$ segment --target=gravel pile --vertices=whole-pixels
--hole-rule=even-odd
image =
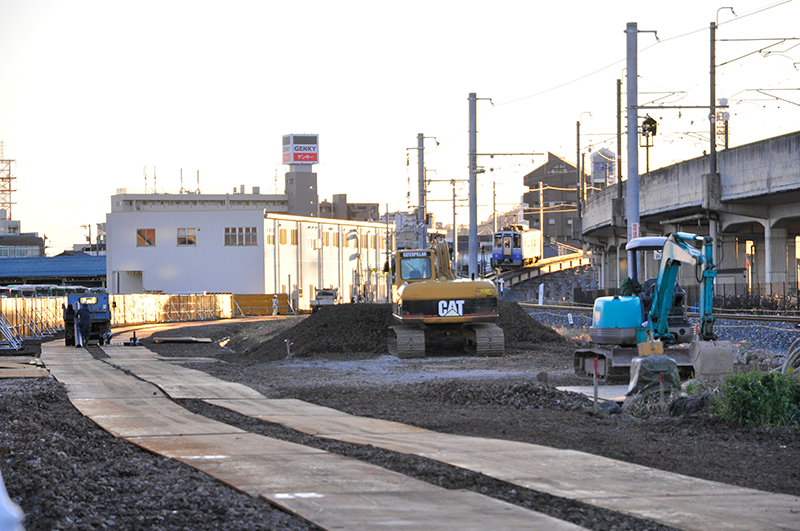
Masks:
[[[320,529],[278,509],[265,501],[237,491],[187,465],[145,451],[100,429],[95,423],[81,415],[69,402],[63,385],[50,378],[0,380],[0,464],[9,495],[26,513],[24,524],[27,531],[57,531],[114,529],[155,531],[168,530],[194,531],[227,529],[311,531]]]
[[[388,327],[396,323],[392,316],[392,307],[388,304],[344,304],[323,308],[303,319],[302,326],[296,326],[283,330],[277,334],[271,333],[260,337],[257,330],[245,329],[234,335],[227,347],[233,351],[244,353],[245,358],[251,361],[277,360],[287,357],[287,341],[290,345],[291,356],[300,358],[311,357],[323,354],[326,358],[334,354],[348,355],[365,354],[370,357],[388,354],[387,345]],[[515,302],[500,301],[498,326],[504,330],[506,349],[519,350],[543,343],[565,345],[568,341],[552,329],[534,320]]]
[[[568,411],[576,411],[590,406],[592,402],[584,395],[564,392],[533,382],[505,382],[501,381],[485,382],[466,382],[458,380],[410,386],[409,391],[424,401],[434,401],[453,405],[477,407],[487,405],[525,409],[558,409]]]

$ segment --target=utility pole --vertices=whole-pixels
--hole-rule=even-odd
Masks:
[[[389,204],[386,202],[386,233],[385,237],[386,245],[386,268],[386,288],[387,292],[386,298],[387,302],[392,303],[392,281],[391,260],[390,256],[391,250],[391,241],[389,219]]]
[[[452,188],[452,209],[453,217],[453,268],[454,272],[458,273],[458,267],[457,269],[458,259],[458,229],[456,219],[456,183],[455,179],[451,180]]]
[[[709,112],[710,134],[710,169],[709,173],[713,174],[717,174],[716,145],[716,106],[715,83],[715,40],[716,22],[710,22],[710,99]]]
[[[476,106],[477,98],[476,93],[469,93],[469,165],[469,223],[468,270],[470,278],[478,277],[478,248],[479,244],[477,230],[477,158],[476,125]]]
[[[492,219],[493,233],[497,232],[496,213],[496,182],[493,181],[492,186],[493,197],[492,198]]]
[[[627,92],[627,141],[628,173],[626,197],[627,231],[627,242],[639,236],[640,215],[639,198],[638,140],[638,95],[637,48],[638,34],[637,23],[628,23],[626,30],[627,68],[626,76]],[[638,282],[638,265],[636,261],[636,252],[628,250],[627,254],[628,262],[628,275],[634,282]]]
[[[425,195],[426,188],[425,183],[424,160],[424,133],[419,133],[417,137],[418,143],[417,149],[418,153],[418,175],[419,185],[418,196],[418,213],[417,220],[419,249],[423,249],[427,248],[427,231],[425,215]]]
[[[622,154],[622,122],[621,99],[621,88],[622,82],[620,78],[617,81],[617,159],[615,167],[616,172],[617,192],[617,197],[622,199],[622,188],[621,184],[622,172],[621,168]]]
[[[580,119],[576,123],[576,172],[577,182],[576,186],[577,192],[577,199],[576,203],[577,207],[577,217],[580,221],[582,215],[581,211],[582,189],[582,178],[580,166],[580,124],[581,126]]]
[[[545,234],[544,221],[544,212],[543,201],[544,197],[543,192],[544,189],[542,180],[539,183],[539,210],[540,238],[540,243],[539,256],[543,258],[543,251]]]

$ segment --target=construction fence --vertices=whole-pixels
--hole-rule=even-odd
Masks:
[[[244,315],[249,313],[238,308],[233,294],[153,294],[109,295],[109,302],[111,306],[112,326],[118,326],[168,322],[210,320],[230,318]],[[67,302],[67,297],[38,297],[36,298],[0,298],[0,348],[20,348],[23,339],[41,339],[53,336],[64,329],[63,309]],[[271,294],[268,301],[271,314]]]

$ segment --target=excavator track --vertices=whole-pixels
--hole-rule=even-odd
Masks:
[[[425,357],[425,335],[423,330],[415,326],[398,325],[389,327],[388,342],[388,351],[399,358],[421,358]]]
[[[468,331],[467,338],[473,347],[477,356],[490,357],[501,357],[504,353],[504,334],[502,329],[494,323],[475,323],[464,326]]]

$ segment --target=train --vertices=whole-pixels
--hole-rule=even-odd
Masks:
[[[542,258],[542,234],[540,230],[527,228],[521,225],[510,225],[494,233],[492,242],[492,254],[491,263],[492,269],[511,269],[530,265]]]

